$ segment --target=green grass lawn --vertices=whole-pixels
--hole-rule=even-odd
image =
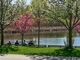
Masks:
[[[0,46],[0,53],[9,54],[19,54],[32,55],[43,55],[56,56],[71,56],[80,57],[80,48],[76,48],[71,50],[72,51],[69,51],[63,48],[57,47],[47,47],[49,48],[45,47],[43,47],[37,48],[39,47],[35,47],[21,46],[11,46],[3,45],[5,46]]]

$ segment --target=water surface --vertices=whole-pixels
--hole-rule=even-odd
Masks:
[[[54,33],[42,34],[40,34],[40,45],[55,45],[64,46],[65,45],[64,42],[65,41],[67,40],[68,33],[66,32],[61,33],[63,32],[60,33],[56,33],[58,32]],[[6,45],[8,41],[12,41],[11,42],[13,45],[17,39],[21,45],[21,35],[18,33],[14,33],[16,34],[5,34],[4,38],[5,38],[4,42]],[[24,41],[25,39],[27,44],[30,40],[34,41],[35,46],[36,45],[38,45],[38,39],[37,34],[25,34],[24,37]],[[73,35],[74,44],[73,42],[74,47],[75,46],[80,46],[80,36],[75,33]]]

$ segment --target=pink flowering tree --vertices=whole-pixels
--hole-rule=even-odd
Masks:
[[[29,30],[32,25],[33,21],[33,17],[32,19],[31,16],[28,14],[24,15],[22,15],[19,20],[15,20],[12,24],[13,28],[17,31],[22,35],[22,46],[23,44],[24,34]]]
[[[80,24],[76,26],[75,29],[80,35]]]
[[[79,25],[77,27],[76,25],[76,30],[80,35],[80,25]]]
[[[77,19],[73,18],[72,21],[72,25],[74,25],[74,29],[80,34],[80,20],[76,18]]]

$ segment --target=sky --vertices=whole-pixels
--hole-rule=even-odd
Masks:
[[[30,5],[31,0],[27,0],[27,5]]]
[[[28,2],[25,4],[30,5],[31,1],[32,0],[25,0]],[[12,2],[13,4],[15,0],[13,0]]]

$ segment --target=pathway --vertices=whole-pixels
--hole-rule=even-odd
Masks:
[[[59,57],[47,56],[43,56],[31,55],[33,56],[23,55],[11,54],[1,54],[0,56],[0,60],[80,60],[80,58],[78,57]]]

